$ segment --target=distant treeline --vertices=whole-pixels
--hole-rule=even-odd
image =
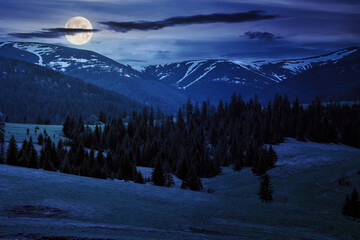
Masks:
[[[282,142],[285,137],[291,137],[301,140],[308,140],[318,142],[328,142],[341,143],[360,148],[360,106],[355,104],[351,106],[334,103],[323,106],[318,98],[305,108],[296,101],[291,104],[286,97],[276,96],[273,102],[264,107],[260,105],[256,97],[245,103],[239,95],[234,94],[230,103],[220,102],[218,106],[210,106],[204,101],[200,108],[198,104],[192,105],[190,99],[183,108],[179,110],[177,116],[168,116],[161,121],[155,121],[153,110],[145,107],[141,112],[134,112],[126,127],[121,118],[114,119],[101,128],[84,128],[82,123],[68,117],[64,124],[64,135],[77,141],[85,147],[109,151],[116,160],[130,154],[134,165],[154,167],[159,160],[166,171],[171,172],[181,179],[186,179],[191,176],[202,177],[209,177],[214,176],[220,172],[220,166],[226,166],[232,163],[236,171],[245,166],[251,166],[254,173],[261,175],[274,166],[277,156],[270,146],[266,148],[264,144],[276,144]]]
[[[347,144],[356,147],[360,147],[360,106],[355,104],[351,106],[333,103],[323,106],[318,99],[304,108],[296,101],[291,104],[286,97],[276,96],[273,102],[264,107],[258,102],[256,97],[245,103],[239,95],[234,94],[229,103],[220,102],[217,107],[202,103],[201,107],[197,104],[193,105],[190,100],[178,112],[176,116],[168,116],[156,120],[153,109],[145,107],[139,112],[133,112],[132,116],[124,123],[123,118],[114,118],[101,127],[92,128],[85,126],[82,117],[76,120],[69,115],[66,119],[63,126],[64,135],[72,140],[70,144],[70,149],[66,150],[61,141],[57,147],[46,136],[37,166],[49,170],[57,170],[73,174],[104,178],[108,177],[131,180],[141,179],[135,166],[155,167],[154,173],[161,175],[159,185],[165,185],[164,179],[167,173],[172,173],[183,180],[183,187],[198,190],[202,187],[199,177],[213,177],[222,171],[220,167],[232,165],[235,171],[245,167],[251,167],[254,174],[261,175],[273,167],[278,157],[270,145],[282,142],[287,137],[318,142],[330,142]],[[100,151],[95,158],[94,150]],[[86,147],[92,151],[85,151]]]
[[[120,94],[100,88],[94,85],[85,83],[81,80],[60,73],[43,67],[13,59],[0,57],[0,110],[6,117],[7,121],[23,123],[52,124],[60,124],[64,122],[64,117],[68,114],[79,117],[81,115],[86,122],[92,119],[102,110],[106,112],[108,116],[118,117],[129,112],[141,110],[142,105]]]

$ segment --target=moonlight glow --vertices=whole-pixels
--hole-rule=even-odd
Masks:
[[[83,17],[73,17],[66,23],[65,28],[70,29],[93,29],[92,25],[91,25],[90,21]],[[88,42],[91,38],[93,33],[91,32],[79,32],[81,33],[70,34],[66,34],[66,36],[67,40],[73,44],[78,45],[82,45]]]

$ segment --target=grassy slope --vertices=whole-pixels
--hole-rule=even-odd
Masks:
[[[67,139],[64,135],[62,131],[63,126],[61,125],[49,125],[33,124],[11,123],[5,123],[5,142],[9,141],[12,135],[14,135],[15,139],[18,144],[20,144],[26,139],[28,142],[30,137],[31,137],[34,143],[37,143],[37,139],[40,133],[44,136],[44,129],[53,142],[57,143],[61,138],[63,141]],[[96,125],[87,125],[94,130],[95,126]],[[27,129],[29,129],[29,135],[27,135]],[[40,128],[35,132],[36,127]],[[127,123],[123,123],[126,125],[127,127]]]
[[[203,179],[204,189],[213,188],[216,193],[195,192],[173,188],[163,188],[150,185],[141,185],[129,182],[101,180],[31,169],[0,165],[0,232],[28,232],[46,235],[63,235],[111,238],[118,239],[246,239],[254,238],[269,239],[357,239],[360,235],[360,223],[348,220],[341,215],[341,207],[346,193],[351,192],[352,186],[338,186],[337,178],[344,173],[353,185],[360,187],[360,175],[355,173],[360,167],[360,150],[345,146],[326,144],[304,143],[288,140],[287,142],[274,147],[279,156],[279,166],[270,172],[274,188],[274,204],[262,204],[257,197],[258,179],[252,175],[250,169],[245,169],[240,172],[234,172],[229,168],[223,168],[223,174],[211,179]],[[44,213],[15,214],[9,210],[24,205],[41,205],[65,210],[66,214],[61,218],[49,217]],[[305,160],[310,160],[311,164],[300,164]],[[285,196],[288,200],[285,204]]]
[[[22,143],[26,138],[27,141],[31,137],[35,144],[40,133],[44,136],[44,130],[46,130],[47,134],[52,138],[50,139],[56,143],[61,139],[63,140],[65,139],[63,136],[62,129],[62,125],[50,125],[30,124],[10,123],[6,123],[5,126],[5,142],[9,141],[12,135],[14,135],[15,139],[18,143]],[[35,131],[36,126],[40,129],[35,132]],[[27,135],[27,130],[29,127],[29,135]]]

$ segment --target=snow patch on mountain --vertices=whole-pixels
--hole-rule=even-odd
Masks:
[[[49,62],[48,66],[53,69],[56,70],[57,68],[61,68],[62,69],[67,67],[71,65],[67,62],[63,61],[58,61],[54,62],[52,61],[50,62]]]
[[[0,43],[0,48],[7,44],[11,43],[9,42],[4,42]]]
[[[56,51],[55,50],[55,49],[51,47],[44,46],[40,44],[30,43],[32,44],[14,43],[13,46],[15,48],[26,51],[32,53],[38,57],[39,59],[37,64],[41,66],[46,66],[43,64],[43,60],[42,55],[48,55]]]
[[[272,73],[272,77],[273,76],[279,80],[280,82],[288,78],[284,75],[277,75],[276,73]]]
[[[203,61],[190,61],[192,62],[187,62],[186,65],[191,64],[192,64],[188,69],[184,76],[179,80],[175,83],[178,84],[181,82],[190,75],[194,72],[200,67],[202,62],[205,62]]]
[[[322,62],[321,65],[325,65],[329,62],[336,62],[337,60],[357,51],[357,49],[355,49],[350,51],[344,50],[325,56],[320,56],[315,58],[305,59],[297,61],[290,61],[282,66],[285,68],[297,73],[312,68],[312,63],[318,62]]]
[[[242,81],[236,81],[233,83],[237,84],[241,84],[244,85],[246,83]]]
[[[165,74],[163,75],[158,79],[161,80],[169,76],[169,74]],[[160,73],[159,75],[161,75]]]
[[[228,77],[224,76],[223,77],[212,79],[213,82],[226,82],[230,80]],[[235,77],[235,79],[240,79],[237,77]]]
[[[211,66],[205,69],[205,73],[203,74],[192,82],[182,88],[184,89],[188,88],[188,87],[197,82],[201,79],[216,67],[215,64],[217,63],[213,63],[212,65],[211,63]]]
[[[247,62],[235,60],[230,60],[230,62],[241,67],[251,71],[254,70],[260,71],[261,69],[261,67],[255,63],[253,62]]]
[[[320,66],[335,62],[344,57],[353,53],[357,51],[359,49],[348,50],[350,49],[346,49],[339,51],[326,55],[315,57],[299,59],[291,60],[287,60],[265,61],[256,61],[248,65],[255,69],[260,71],[262,70],[262,66],[272,64],[281,64],[283,69],[285,69],[290,70],[292,74],[297,74],[310,69],[314,67],[313,66],[312,64],[317,63],[321,63]]]
[[[65,59],[67,60],[76,62],[81,63],[86,63],[90,60],[87,59],[81,58],[76,58],[73,56],[69,57],[71,58]],[[96,60],[97,62],[97,59]]]

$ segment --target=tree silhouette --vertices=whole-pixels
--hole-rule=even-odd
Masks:
[[[4,142],[5,132],[5,124],[2,117],[1,112],[0,111],[0,144],[1,146]]]
[[[258,194],[263,203],[269,203],[273,201],[272,195],[273,193],[273,189],[270,180],[270,176],[266,174],[264,174],[261,178],[260,186]]]
[[[353,188],[352,194],[349,196],[348,194],[346,197],[345,202],[342,209],[343,215],[348,216],[352,218],[355,220],[358,218],[360,218],[360,206],[359,195],[356,189],[357,188]]]
[[[17,145],[15,139],[13,135],[12,136],[9,142],[9,146],[7,151],[6,160],[7,164],[12,165],[18,165],[17,155],[18,153]]]
[[[163,169],[162,163],[160,159],[158,159],[156,163],[155,167],[152,173],[152,181],[154,185],[160,186],[164,186],[165,182],[164,170]]]

